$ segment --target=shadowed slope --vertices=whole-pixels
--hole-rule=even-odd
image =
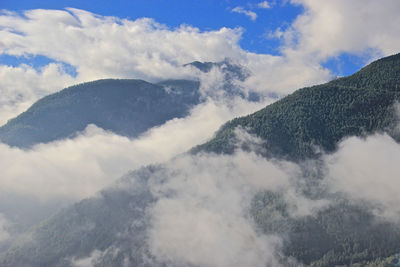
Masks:
[[[34,104],[25,112],[16,117],[0,128],[0,141],[10,145],[20,147],[29,147],[38,143],[44,143],[73,136],[78,132],[84,130],[88,124],[95,124],[99,127],[124,136],[135,137],[152,127],[162,124],[166,121],[174,118],[186,116],[192,107],[200,102],[199,82],[184,80],[171,80],[156,84],[149,83],[141,80],[115,80],[110,79],[95,81],[81,84],[70,87],[41,99]]]

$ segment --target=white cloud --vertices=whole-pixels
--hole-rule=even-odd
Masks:
[[[73,84],[78,81],[66,73],[65,72],[60,64],[52,63],[38,70],[37,70],[27,65],[22,65],[15,67],[0,65],[0,125],[4,124],[7,120],[24,111],[35,101],[39,98],[60,90],[65,87]]]
[[[258,9],[259,8],[267,9],[271,8],[271,5],[266,1],[264,1],[257,4]]]
[[[232,12],[242,14],[247,16],[253,21],[255,21],[257,18],[257,14],[255,12],[248,10],[247,10],[240,6],[238,6],[234,8],[233,7]]]
[[[314,85],[320,83],[322,83],[332,78],[332,76],[329,70],[322,68],[317,60],[310,58],[305,59],[305,58],[295,56],[289,57],[262,55],[248,53],[246,62],[242,63],[249,68],[252,74],[245,82],[246,87],[258,92],[263,93],[275,94],[281,97],[286,95],[301,87]]]
[[[249,212],[251,201],[256,193],[264,190],[281,191],[291,190],[291,179],[295,177],[299,171],[296,165],[285,162],[271,162],[255,154],[239,151],[233,155],[218,155],[202,154],[194,156],[187,155],[176,158],[165,165],[161,172],[153,175],[149,183],[151,191],[158,201],[150,208],[151,226],[148,232],[148,242],[150,251],[157,261],[176,266],[185,266],[190,265],[201,266],[280,266],[276,253],[281,248],[281,238],[271,235],[264,235],[257,230]],[[300,197],[294,193],[295,204]]]
[[[148,266],[168,265],[166,266],[285,266],[286,261],[293,263],[289,266],[297,266],[292,259],[287,259],[282,256],[282,237],[271,234],[266,235],[258,228],[250,213],[251,202],[256,194],[265,190],[282,193],[290,216],[303,216],[312,214],[326,203],[305,198],[296,186],[297,179],[301,172],[297,165],[289,162],[266,159],[253,153],[239,150],[232,155],[222,155],[212,154],[180,155],[161,165],[152,169],[149,177],[145,179],[135,173],[125,176],[115,187],[133,193],[150,191],[155,200],[142,208],[146,210],[146,217],[137,219],[146,223],[145,238],[142,243],[143,251],[133,253],[141,253]],[[100,262],[109,249],[120,257],[127,256],[126,235],[122,244],[117,241],[103,252],[95,250],[87,257],[75,261],[80,267],[98,260]],[[238,130],[239,138],[250,139],[256,145],[262,143],[260,139]]]
[[[339,0],[317,1],[319,0],[291,0],[292,3],[304,6],[305,12],[298,16],[289,29],[285,32],[284,36],[286,47],[282,50],[288,55],[292,53],[309,58],[314,57],[320,61],[325,60],[338,55],[342,52],[364,56],[367,60],[371,60],[377,57],[398,53],[400,45],[400,18],[398,15],[400,11],[400,2],[396,0],[385,0],[381,1],[367,0],[357,0],[353,1]]]
[[[265,191],[277,192],[282,195],[288,209],[289,215],[294,217],[311,215],[325,206],[329,202],[325,200],[310,200],[304,196],[298,186],[298,180],[301,175],[300,167],[294,163],[276,160],[269,160],[252,152],[245,152],[239,149],[231,155],[222,155],[202,153],[194,155],[181,155],[164,164],[161,168],[153,172],[147,183],[156,201],[147,211],[150,218],[150,227],[147,231],[149,250],[158,262],[166,263],[173,266],[284,266],[285,259],[281,258],[282,238],[273,234],[267,235],[263,234],[257,227],[250,213],[251,202],[256,194]],[[256,151],[261,149],[262,140],[247,133],[242,129],[236,129],[239,142],[251,142]]]
[[[36,54],[43,55],[55,60],[65,62],[77,68],[78,76],[86,80],[95,79],[106,76],[111,77],[130,78],[134,77],[143,79],[168,78],[181,75],[180,72],[186,72],[178,66],[195,60],[208,61],[222,60],[226,54],[237,55],[237,41],[240,36],[240,30],[223,28],[216,31],[201,32],[196,28],[183,25],[179,28],[171,29],[148,18],[142,18],[134,21],[112,17],[103,17],[81,10],[74,9],[62,10],[37,10],[24,11],[24,16],[12,15],[7,14],[0,17],[0,25],[7,28],[1,32],[2,45],[0,45],[0,52],[12,55]]]
[[[230,103],[208,101],[194,108],[188,117],[169,121],[163,125],[152,129],[137,139],[132,140],[103,130],[93,125],[89,126],[82,134],[75,138],[37,145],[30,150],[23,150],[16,148],[12,148],[0,143],[0,166],[2,173],[0,180],[0,185],[3,191],[21,194],[32,195],[45,199],[55,197],[63,197],[77,199],[90,196],[130,170],[144,165],[159,162],[163,162],[178,154],[185,152],[195,145],[205,142],[219,128],[221,124],[235,116],[243,115],[261,108],[262,104],[258,103],[250,104],[239,98]]]
[[[326,181],[329,189],[334,192],[343,192],[351,199],[371,204],[375,207],[376,214],[392,220],[400,221],[400,208],[398,204],[400,201],[400,196],[399,192],[400,184],[399,176],[400,172],[400,165],[397,163],[400,158],[400,145],[387,135],[378,134],[364,139],[353,137],[346,140],[341,143],[338,152],[325,157],[327,168],[327,176]]]

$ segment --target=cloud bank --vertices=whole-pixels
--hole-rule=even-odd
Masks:
[[[2,175],[0,179],[1,190],[34,196],[45,199],[55,197],[65,197],[77,200],[92,195],[96,192],[124,174],[128,171],[148,164],[164,162],[176,155],[185,152],[195,145],[206,141],[219,127],[224,122],[236,116],[257,110],[263,105],[259,103],[250,104],[238,97],[230,106],[210,100],[194,108],[188,117],[169,121],[163,125],[150,130],[137,139],[130,139],[107,132],[93,125],[89,125],[86,130],[75,138],[62,140],[47,144],[39,144],[29,150],[23,150],[16,148],[11,148],[4,144],[0,144],[0,152]]]
[[[212,154],[184,155],[169,162],[159,171],[150,178],[149,184],[150,190],[157,201],[149,210],[151,225],[148,231],[148,246],[157,263],[162,262],[176,266],[280,266],[278,254],[281,247],[281,238],[273,235],[264,235],[258,230],[249,212],[252,200],[256,193],[266,190],[285,192],[291,195],[293,199],[289,201],[294,211],[302,210],[301,204],[304,197],[294,189],[292,181],[299,173],[299,167],[288,162],[276,162],[270,161],[251,152],[238,151],[233,155],[218,155]]]
[[[317,200],[302,191],[302,183],[310,177],[304,176],[303,165],[309,164],[311,169],[313,162],[305,162],[300,164],[264,158],[251,151],[245,152],[238,149],[233,155],[222,155],[201,153],[194,155],[180,155],[153,169],[150,176],[144,180],[138,176],[125,177],[117,187],[132,193],[143,190],[144,185],[150,191],[155,201],[139,208],[147,209],[147,218],[135,218],[135,224],[139,221],[150,222],[146,229],[146,239],[142,242],[146,249],[145,263],[155,267],[164,264],[175,266],[300,266],[294,259],[285,257],[282,250],[285,237],[274,233],[266,234],[261,231],[253,220],[250,210],[254,196],[263,191],[278,193],[286,206],[289,218],[296,219],[306,216],[313,216],[336,203],[331,193],[338,194],[357,205],[362,203],[362,207],[372,207],[378,218],[398,222],[393,215],[398,216],[398,197],[395,190],[398,183],[396,177],[397,170],[394,163],[388,159],[397,160],[400,146],[386,135],[376,135],[363,139],[353,137],[343,141],[336,153],[326,155],[318,165],[325,167],[325,175],[318,178],[321,183],[313,186],[325,188],[326,193]],[[103,258],[116,257],[129,261],[126,245],[118,243],[103,251],[94,250],[90,257],[74,260],[80,263],[101,262]],[[245,142],[252,141],[257,152],[263,141],[238,129],[238,138]],[[276,220],[284,219],[272,209],[269,210],[272,220],[277,216]],[[140,183],[135,183],[135,179],[142,179]],[[389,170],[381,172],[385,167]]]
[[[399,16],[397,15],[400,10],[400,3],[395,0],[384,0],[379,2],[371,0],[360,0],[354,1],[338,0],[321,1],[315,0],[291,0],[292,4],[302,5],[305,9],[304,13],[298,16],[289,29],[282,34],[285,40],[284,53],[290,54],[292,53],[308,57],[314,57],[318,60],[326,60],[331,57],[335,57],[343,53],[349,53],[364,56],[367,62],[382,56],[398,53],[400,44],[399,32],[400,30],[397,26],[400,22]]]
[[[148,243],[150,251],[157,261],[177,266],[279,266],[298,265],[294,259],[282,257],[282,236],[262,233],[255,224],[249,212],[253,198],[258,193],[266,191],[279,193],[288,207],[289,217],[300,218],[306,216],[315,216],[317,212],[322,211],[335,203],[332,193],[340,195],[354,204],[366,208],[380,220],[398,223],[400,218],[398,189],[399,185],[398,176],[399,168],[396,162],[400,157],[400,145],[389,136],[379,134],[364,139],[353,137],[341,142],[337,152],[324,156],[322,161],[325,171],[323,176],[318,178],[320,183],[312,185],[326,193],[317,200],[301,190],[301,183],[308,179],[301,170],[304,164],[314,164],[305,162],[298,165],[284,161],[268,160],[252,152],[237,151],[232,155],[220,155],[210,154],[188,155],[176,158],[164,165],[162,169],[151,177],[149,182],[150,190],[157,200],[150,208],[151,226],[148,232]]]

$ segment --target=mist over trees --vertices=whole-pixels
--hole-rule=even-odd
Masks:
[[[211,140],[164,163],[150,165],[129,173],[94,196],[67,207],[23,234],[0,258],[1,266],[71,266],[86,262],[92,266],[166,266],[230,266],[237,264],[244,266],[294,266],[303,264],[313,266],[387,266],[396,263],[400,233],[398,213],[384,196],[370,197],[368,185],[361,189],[354,180],[361,172],[361,177],[381,179],[379,175],[387,175],[382,190],[388,190],[397,172],[396,166],[382,174],[375,167],[367,175],[362,173],[364,165],[356,166],[350,174],[342,163],[348,154],[365,151],[361,162],[372,165],[378,161],[374,156],[374,147],[398,146],[398,117],[400,54],[376,61],[352,76],[337,79],[325,84],[304,88],[250,115],[234,119],[222,126]],[[396,159],[399,151],[395,149],[390,151]],[[347,181],[347,191],[341,187]]]

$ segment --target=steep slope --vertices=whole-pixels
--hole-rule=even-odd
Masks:
[[[265,142],[269,157],[285,158],[297,162],[318,157],[318,148],[332,153],[340,140],[348,136],[366,136],[375,132],[387,132],[397,139],[396,133],[392,129],[397,120],[394,103],[400,99],[400,54],[376,61],[352,76],[332,81],[326,84],[302,89],[287,97],[251,115],[233,120],[222,127],[212,140],[195,148],[192,152],[205,151],[216,153],[231,153],[239,145],[246,150],[246,144],[238,144],[235,135],[235,128],[239,126],[262,138]],[[114,187],[103,191],[98,197],[85,200],[57,214],[29,232],[6,253],[0,256],[0,266],[70,266],[74,260],[90,256],[95,251],[103,251],[95,266],[122,266],[125,261],[135,265],[146,266],[147,259],[152,257],[147,251],[145,231],[149,223],[146,211],[154,202],[156,197],[149,189],[147,183],[152,176],[163,177],[162,166],[144,168],[126,176]],[[339,194],[328,194],[319,188],[318,182],[321,177],[318,172],[304,175],[304,183],[312,193],[304,193],[311,199],[327,198],[331,202],[327,207],[312,215],[294,217],[289,215],[289,208],[280,194],[275,192],[262,192],[254,198],[250,212],[259,229],[267,234],[277,234],[284,237],[283,248],[284,255],[293,257],[300,262],[312,266],[378,266],[395,262],[400,242],[400,227],[396,224],[378,220],[367,206],[354,203]]]
[[[363,136],[378,131],[390,130],[396,122],[394,103],[400,99],[400,53],[374,62],[351,76],[335,80],[325,84],[301,89],[253,114],[241,118],[237,118],[224,125],[216,134],[215,138],[204,144],[195,148],[193,152],[204,151],[222,153],[231,153],[235,148],[235,142],[234,129],[239,126],[260,137],[265,141],[269,156],[284,157],[295,161],[317,156],[320,149],[330,152],[334,151],[338,142],[346,136]]]
[[[38,143],[44,143],[72,136],[85,128],[89,124],[95,124],[99,127],[124,136],[135,137],[152,127],[162,124],[166,121],[176,117],[183,117],[187,115],[190,108],[199,103],[200,99],[199,88],[199,82],[186,80],[172,80],[154,84],[139,80],[115,80],[109,79],[85,83],[70,87],[41,99],[34,104],[25,112],[16,117],[0,128],[0,140],[9,145],[21,147],[28,147]]]

